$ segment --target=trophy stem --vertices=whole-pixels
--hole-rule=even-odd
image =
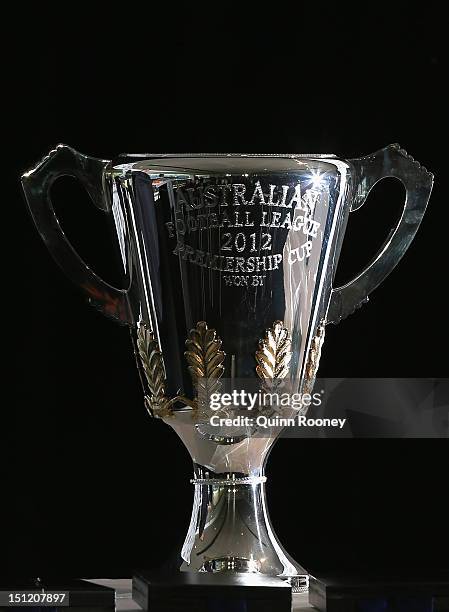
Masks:
[[[279,542],[272,528],[267,509],[265,485],[266,478],[261,468],[257,473],[249,475],[238,473],[214,474],[202,466],[194,464],[195,469],[193,509],[189,529],[181,553],[182,560],[181,571],[254,573],[276,576],[288,580],[296,592],[308,589],[308,573],[288,555]]]

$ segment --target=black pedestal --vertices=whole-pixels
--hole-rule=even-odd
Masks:
[[[133,577],[133,598],[145,611],[158,612],[291,612],[292,599],[291,594],[291,587],[283,580],[276,578],[271,578],[253,574],[237,574],[223,573],[215,574],[182,572],[162,575],[149,572],[140,572]]]
[[[309,589],[309,602],[321,612],[369,612],[373,611],[404,612],[449,612],[449,573],[436,571],[429,573],[403,573],[399,572],[386,575],[369,575],[341,574],[318,576],[310,576]]]

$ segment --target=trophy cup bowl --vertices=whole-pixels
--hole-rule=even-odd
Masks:
[[[33,219],[52,256],[70,278],[85,292],[91,304],[113,319],[130,327],[148,413],[170,425],[185,444],[193,461],[194,502],[190,526],[179,557],[179,571],[248,573],[282,577],[296,590],[307,588],[307,571],[290,558],[277,539],[267,512],[264,466],[280,429],[275,427],[262,436],[250,428],[212,428],[206,398],[218,391],[225,380],[244,379],[272,389],[282,380],[292,392],[312,392],[327,323],[337,323],[361,305],[398,263],[417,231],[431,193],[433,176],[396,144],[359,159],[344,160],[330,154],[245,155],[241,154],[122,155],[111,162],[86,156],[60,144],[34,168],[22,176],[22,184]],[[80,179],[95,205],[110,218],[112,239],[117,246],[124,289],[108,285],[81,260],[65,236],[52,207],[49,190],[54,181],[65,174]],[[406,197],[401,218],[371,263],[353,280],[342,287],[332,287],[349,213],[361,207],[372,187],[384,177],[395,177],[405,185]]]

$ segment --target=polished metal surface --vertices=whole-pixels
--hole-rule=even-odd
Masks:
[[[215,474],[203,466],[195,465],[195,473],[198,477],[193,480],[195,489],[193,510],[189,529],[181,553],[182,562],[181,571],[219,572],[224,571],[235,571],[276,575],[293,581],[295,589],[307,587],[307,572],[289,557],[278,541],[270,523],[266,501],[264,476],[241,477],[235,474]]]
[[[194,504],[190,526],[181,554],[180,571],[230,571],[267,573],[295,580],[299,588],[307,581],[306,572],[285,553],[273,532],[266,509],[264,471],[266,460],[279,431],[261,437],[248,428],[212,430],[207,419],[207,411],[200,400],[200,390],[220,388],[222,378],[256,380],[269,387],[286,380],[292,393],[312,390],[327,323],[337,322],[359,307],[397,264],[414,237],[424,213],[432,187],[433,177],[396,144],[357,160],[342,160],[333,155],[254,155],[250,154],[124,155],[111,162],[92,159],[61,144],[21,179],[37,227],[57,263],[86,293],[91,303],[110,317],[130,326],[149,413],[162,419],[178,433],[194,461]],[[74,175],[82,181],[97,206],[108,213],[119,254],[124,288],[114,288],[103,281],[79,258],[62,231],[52,207],[49,192],[52,183],[62,175]],[[332,287],[349,213],[363,204],[370,190],[381,178],[393,176],[405,185],[406,197],[402,217],[373,261],[351,282],[342,287]]]

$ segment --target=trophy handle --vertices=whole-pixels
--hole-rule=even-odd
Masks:
[[[406,196],[403,211],[396,227],[391,231],[389,236],[374,258],[358,276],[343,286],[332,289],[327,319],[327,323],[337,323],[352,313],[366,301],[369,295],[388,275],[401,259],[415,235],[422,219],[430,196],[433,184],[433,175],[423,167],[395,143],[381,150],[362,158],[349,160],[353,168],[355,195],[349,211],[354,211],[362,206],[373,186],[380,180],[387,177],[394,177],[402,182],[406,190]]]
[[[36,226],[49,251],[57,263],[71,280],[77,284],[87,295],[90,302],[104,314],[122,323],[131,323],[132,319],[126,291],[111,286],[94,273],[75,251],[63,231],[52,205],[50,193],[51,187],[55,180],[63,176],[71,176],[80,180],[97,208],[109,213],[109,208],[104,194],[103,175],[105,167],[109,162],[90,157],[79,153],[67,145],[58,144],[36,167],[22,175],[22,185],[30,211]]]

